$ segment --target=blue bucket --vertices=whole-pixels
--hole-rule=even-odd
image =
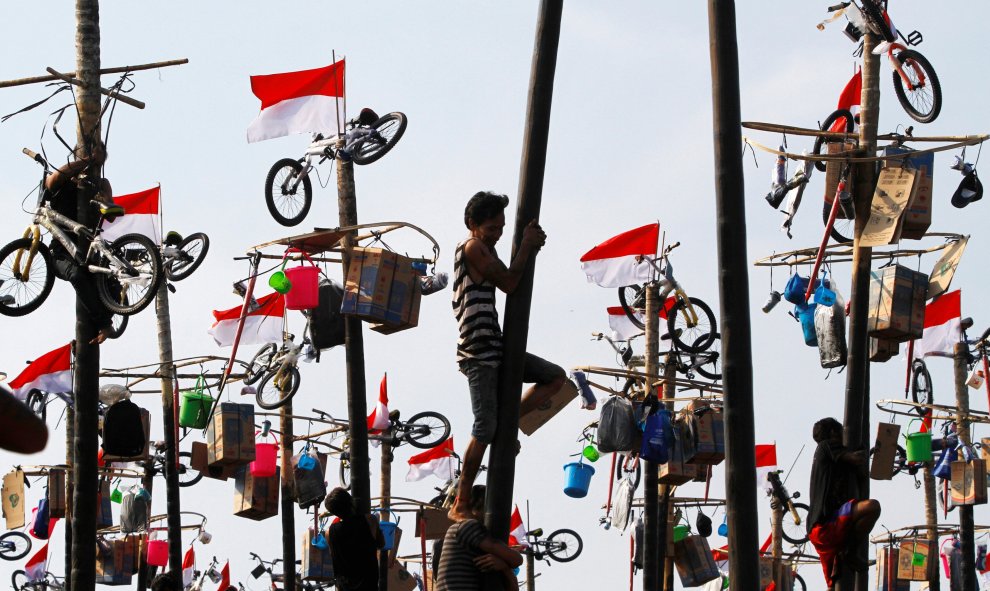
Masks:
[[[816,304],[812,303],[806,304],[797,304],[795,307],[795,315],[800,322],[802,328],[805,344],[817,348],[818,344],[815,327],[815,312]]]
[[[395,536],[395,532],[398,526],[398,518],[396,522],[385,521],[383,516],[383,520],[379,522],[379,526],[382,532],[384,539],[384,550],[391,550],[394,546]],[[375,509],[374,512],[382,513],[387,512],[391,514],[392,512],[386,509]]]
[[[566,484],[563,492],[568,496],[574,498],[582,498],[588,495],[591,478],[595,471],[593,467],[579,462],[573,462],[563,466],[566,476]]]

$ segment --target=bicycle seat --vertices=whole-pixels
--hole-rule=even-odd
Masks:
[[[91,204],[95,206],[103,217],[110,218],[109,222],[114,218],[125,215],[125,211],[122,206],[115,204],[110,204],[96,200],[91,200]]]
[[[183,238],[178,232],[170,231],[166,234],[164,242],[166,246],[178,246],[182,242]]]

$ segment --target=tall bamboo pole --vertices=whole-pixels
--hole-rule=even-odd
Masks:
[[[655,591],[662,587],[664,563],[667,522],[666,518],[667,512],[660,507],[660,497],[657,485],[658,473],[658,466],[655,462],[643,460],[644,507],[643,511],[644,521],[643,591]],[[654,282],[646,285],[645,329],[644,372],[646,376],[644,402],[648,402],[655,397],[654,383],[659,372],[659,342],[658,335],[659,323],[658,288]]]
[[[708,0],[715,149],[715,167],[721,337],[723,366],[724,410],[726,437],[726,490],[731,491],[725,500],[729,531],[728,544],[733,553],[729,576],[734,588],[746,590],[759,588],[757,498],[752,378],[751,334],[749,313],[748,266],[745,223],[744,181],[739,149],[741,143],[738,55],[735,22],[735,4],[733,0]]]
[[[65,591],[69,591],[71,587],[72,541],[73,503],[74,479],[74,461],[73,457],[75,412],[72,406],[66,405],[66,464],[68,468],[66,472],[67,508],[64,532],[64,559],[65,569],[70,575],[65,577]]]
[[[673,531],[669,529],[675,524],[670,524],[674,512],[671,497],[674,487],[665,484],[659,486],[660,499],[658,512],[661,517],[661,526],[659,532],[659,554],[663,562],[662,577],[662,588],[666,591],[672,591],[674,570],[673,556],[667,552],[673,542],[667,539],[668,532]],[[674,410],[674,404],[671,400],[675,397],[676,355],[672,352],[667,353],[663,367],[664,373],[664,380],[662,394],[665,406],[672,414]],[[658,316],[660,305],[659,298],[657,298],[654,314]],[[657,339],[659,332],[658,325],[653,338]],[[655,349],[659,348],[657,343]]]
[[[296,560],[295,540],[296,536],[295,528],[294,483],[294,475],[292,463],[294,431],[292,414],[293,410],[291,399],[280,408],[279,415],[279,428],[281,432],[280,487],[280,513],[282,532],[282,557],[284,565],[294,565]],[[294,577],[284,577],[283,591],[295,591],[296,582]],[[306,547],[302,551],[309,551]]]
[[[149,585],[151,570],[147,562],[147,552],[140,552],[140,556],[138,556],[138,566],[136,587],[138,591],[146,591]],[[154,463],[154,459],[149,459],[145,462],[142,486],[150,495],[153,495],[153,488],[155,472]]]
[[[96,540],[96,515],[93,509],[97,504],[98,476],[97,465],[98,399],[100,356],[100,345],[89,343],[96,335],[96,329],[85,306],[77,295],[76,302],[76,353],[73,389],[75,399],[73,504],[72,515],[72,540],[70,586],[75,591],[93,591],[95,584]],[[78,114],[77,140],[85,152],[76,156],[87,156],[93,140],[100,137],[100,98],[99,89],[100,49],[99,0],[76,0],[76,70],[79,78],[86,86],[75,91]],[[78,220],[88,227],[95,222],[93,211],[89,204],[93,190],[79,188],[77,206]],[[77,239],[77,247],[85,248],[83,237]],[[96,166],[89,174],[99,173]]]
[[[380,486],[381,506],[383,510],[380,515],[385,520],[386,510],[390,510],[391,502],[391,476],[393,455],[392,446],[387,442],[392,433],[391,427],[384,432],[385,438],[381,445],[381,463]],[[390,551],[382,549],[379,553],[379,591],[388,591],[388,574],[390,559]]]
[[[938,547],[937,510],[936,484],[933,472],[933,466],[932,462],[925,462],[923,468],[923,480],[925,496],[925,510],[927,530],[927,539],[931,547]],[[928,580],[929,587],[929,591],[940,591],[941,578],[938,569],[930,569],[931,575]]]
[[[535,559],[532,552],[526,552],[526,591],[535,591]]]
[[[957,412],[956,425],[960,444],[968,446],[971,442],[971,436],[969,422],[967,416],[969,412],[969,395],[967,382],[967,366],[969,357],[968,346],[964,343],[956,343],[954,353],[954,377]],[[975,562],[974,519],[973,505],[961,505],[957,507],[959,513],[960,529],[962,584],[960,588],[969,591],[977,589]],[[986,482],[974,482],[975,486],[986,486]]]
[[[164,475],[165,479],[169,559],[169,570],[176,579],[181,581],[182,563],[182,545],[181,512],[179,481],[177,469],[178,443],[176,435],[178,426],[175,419],[176,407],[175,393],[176,387],[172,347],[168,282],[163,278],[159,284],[155,304],[161,374],[161,401],[162,405],[165,448]]]

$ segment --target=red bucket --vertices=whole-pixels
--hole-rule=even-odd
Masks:
[[[147,563],[152,566],[163,567],[168,564],[168,544],[167,540],[149,540],[148,544],[147,559]]]
[[[286,269],[285,274],[293,286],[285,296],[285,304],[288,309],[295,310],[303,310],[316,308],[319,300],[318,296],[319,268],[315,266],[300,266]]]
[[[274,443],[262,442],[256,442],[255,446],[256,452],[256,459],[250,463],[249,468],[251,475],[258,478],[267,478],[275,475],[277,462],[278,450],[278,439],[273,435]],[[261,432],[259,430],[256,435]]]

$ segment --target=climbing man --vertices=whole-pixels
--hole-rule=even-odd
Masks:
[[[502,235],[505,224],[504,210],[509,201],[508,197],[488,192],[478,192],[468,201],[463,220],[471,235],[457,246],[454,259],[453,308],[459,327],[457,358],[460,371],[467,377],[474,419],[471,439],[466,450],[455,502],[449,513],[451,519],[458,521],[471,518],[470,493],[487,447],[493,440],[496,426],[498,377],[502,354],[502,336],[495,304],[495,288],[511,295],[517,287],[527,264],[539,251],[546,242],[546,234],[534,219],[526,227],[517,253],[507,268],[496,254],[495,246]],[[563,368],[526,352],[523,382],[535,384],[523,394],[520,405],[521,416],[538,408],[563,386],[566,374]]]
[[[865,469],[867,454],[865,450],[852,451],[843,446],[843,425],[833,418],[824,418],[814,424],[813,437],[817,445],[813,461],[810,485],[810,506],[807,522],[809,538],[819,554],[826,582],[831,591],[836,580],[842,576],[842,567],[848,567],[857,573],[867,569],[870,563],[858,556],[857,549],[866,540],[881,512],[880,504],[874,499],[858,499],[858,478]]]

